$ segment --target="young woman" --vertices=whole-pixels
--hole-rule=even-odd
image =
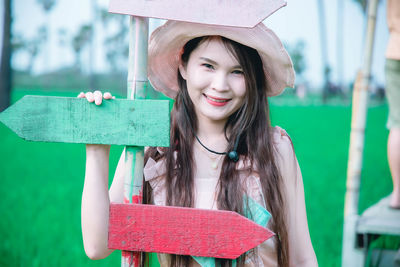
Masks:
[[[294,73],[291,60],[277,36],[262,23],[251,29],[216,26],[170,21],[154,31],[149,44],[149,79],[153,87],[175,100],[171,116],[171,145],[167,148],[147,148],[145,156],[144,183],[144,202],[159,205],[168,205],[212,209],[231,210],[244,215],[251,200],[267,210],[272,216],[267,225],[276,235],[234,262],[227,260],[217,260],[217,266],[224,266],[318,266],[310,239],[307,224],[302,178],[290,138],[280,127],[271,127],[267,97],[280,94],[286,86],[294,86]],[[107,249],[108,206],[110,202],[123,202],[124,153],[122,153],[111,188],[108,192],[108,160],[109,146],[99,145],[87,145],[86,175],[82,201],[82,227],[85,250],[88,256],[94,259],[106,257],[112,251]],[[159,259],[161,266],[200,266],[192,257],[160,254]],[[111,94],[81,93],[79,97],[84,97],[101,105],[102,98],[111,99]]]

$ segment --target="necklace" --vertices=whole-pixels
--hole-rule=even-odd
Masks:
[[[215,154],[220,155],[228,155],[228,156],[232,161],[236,162],[240,159],[239,158],[237,151],[236,152],[237,149],[240,137],[240,134],[237,135],[234,146],[234,149],[228,153],[229,152],[218,152],[210,149],[203,144],[198,137],[195,132],[193,127],[191,123],[189,123],[193,134],[200,145],[208,151]],[[182,99],[183,105],[185,114],[189,120],[190,121],[186,105],[183,99],[182,97]]]
[[[216,170],[217,171],[220,164],[221,160],[225,154],[225,153],[218,154],[210,152],[209,150],[196,139],[195,144],[197,150],[203,155],[202,158],[199,158],[200,162],[204,163],[202,164],[207,164],[210,168],[211,173],[208,174],[213,175],[214,175]],[[207,171],[204,168],[203,171]]]
[[[218,162],[220,161],[215,161],[211,164],[211,168],[215,170],[216,169],[218,168]]]
[[[229,153],[227,152],[218,152],[210,149],[203,144],[198,137],[194,132],[193,127],[192,129],[193,133],[196,139],[202,147],[206,149],[208,151],[215,154],[220,155],[228,155],[228,156],[232,161],[237,162],[239,158],[237,152],[236,152],[240,136],[241,135],[238,135],[235,141],[234,150],[230,151]]]
[[[208,151],[215,154],[220,155],[225,155],[228,153],[226,152],[217,152],[206,147],[200,140],[196,134],[194,134],[196,139],[200,145]]]

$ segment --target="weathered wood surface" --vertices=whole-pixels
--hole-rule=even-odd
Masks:
[[[366,210],[364,212],[361,216],[358,221],[357,228],[357,233],[364,234],[375,234],[396,235],[400,235],[400,209],[398,210],[389,208],[389,197],[387,197],[382,199],[377,203]]]
[[[282,7],[286,6],[286,2],[282,0],[254,0],[250,1],[240,0],[184,0],[154,0],[150,1],[146,0],[111,0],[109,6],[109,12],[137,16],[199,23],[217,25],[244,27],[253,27]]]
[[[274,235],[271,231],[232,211],[222,211],[149,205],[125,204],[111,204],[110,209],[109,234],[108,246],[112,249],[117,249],[137,251],[167,253],[174,254],[235,259],[247,251],[255,247]]]
[[[90,103],[85,99],[81,99],[70,97],[26,96],[0,114],[0,120],[22,138],[32,141],[96,144],[151,146],[169,146],[169,101],[157,100],[128,100],[122,99],[104,100],[100,106]]]

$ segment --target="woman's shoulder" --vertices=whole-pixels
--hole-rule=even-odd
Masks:
[[[300,173],[297,160],[294,149],[292,141],[289,135],[285,130],[278,126],[273,127],[273,141],[275,157],[276,164],[279,169],[284,180],[291,177],[297,177]]]
[[[294,153],[294,149],[292,141],[289,135],[286,131],[286,130],[278,126],[276,126],[272,128],[272,134],[273,138],[272,139],[274,148],[278,155],[279,156],[284,158],[289,157],[287,156],[293,157]]]

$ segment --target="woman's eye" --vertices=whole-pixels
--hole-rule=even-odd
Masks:
[[[209,69],[214,69],[214,67],[210,64],[205,63],[201,65]]]
[[[243,71],[241,70],[235,70],[231,72],[234,74],[242,75],[243,73]]]

